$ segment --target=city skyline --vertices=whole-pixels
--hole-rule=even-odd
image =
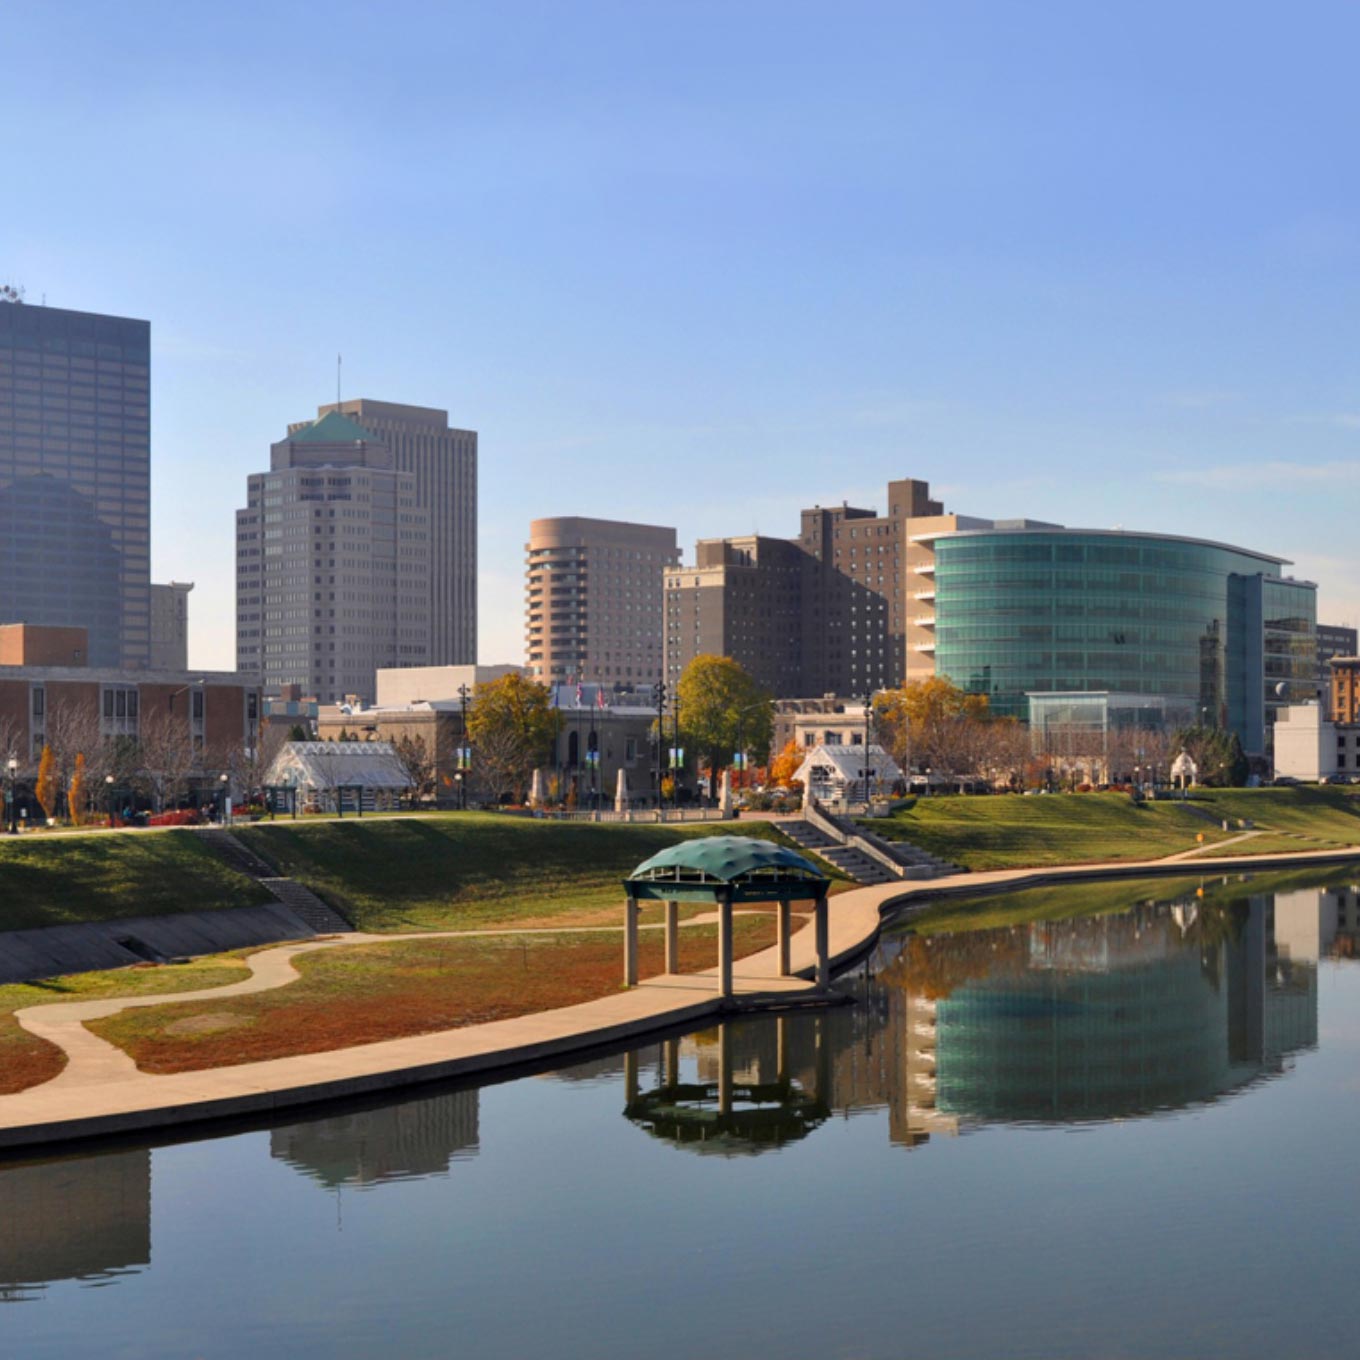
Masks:
[[[153,580],[193,580],[190,664],[232,664],[232,515],[258,450],[301,414],[335,399],[336,352],[344,354],[341,396],[436,404],[481,437],[480,660],[522,660],[522,547],[531,518],[585,515],[675,526],[680,541],[781,531],[803,505],[868,503],[891,477],[923,476],[945,500],[980,515],[1022,514],[1082,527],[1177,533],[1269,548],[1320,585],[1319,619],[1336,624],[1360,620],[1360,563],[1349,512],[1360,471],[1360,403],[1353,362],[1360,205],[1343,177],[1350,101],[1344,55],[1360,21],[1337,5],[1316,26],[1266,29],[1225,6],[1145,8],[1132,28],[1076,5],[1021,16],[963,8],[924,19],[893,5],[854,5],[829,26],[813,6],[694,7],[620,19],[604,4],[513,20],[491,5],[424,13],[419,42],[391,42],[387,21],[342,4],[324,31],[301,12],[271,12],[268,52],[246,11],[160,23],[155,5],[70,26],[41,6],[14,15],[3,146],[25,207],[0,225],[0,280],[26,286],[28,302],[151,320]],[[125,76],[115,88],[99,78],[112,52]],[[281,86],[278,57],[306,51]],[[373,96],[353,108],[346,74]]]

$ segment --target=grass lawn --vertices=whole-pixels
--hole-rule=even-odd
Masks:
[[[0,1095],[15,1093],[54,1078],[66,1064],[65,1055],[55,1046],[27,1032],[16,1022],[15,1011],[36,1005],[119,996],[138,996],[226,985],[242,980],[248,974],[243,952],[200,959],[185,965],[163,966],[150,965],[46,979],[41,982],[0,986]]]
[[[1291,842],[1257,837],[1223,849],[1224,854],[1278,853],[1282,848],[1301,850],[1360,844],[1360,798],[1344,789],[1199,790],[1188,807],[1173,801],[1138,804],[1122,793],[1060,794],[1044,796],[933,797],[918,799],[912,807],[889,818],[868,820],[865,824],[888,839],[906,839],[937,855],[974,870],[1158,858],[1194,848],[1201,833],[1209,856],[1214,845],[1240,833],[1235,829],[1224,833],[1214,822],[1249,818],[1257,828],[1300,838]]]
[[[347,1047],[518,1016],[598,998],[619,990],[622,965],[622,930],[605,934],[578,933],[457,940],[413,941],[328,950],[296,960],[302,979],[286,987],[254,995],[138,1009],[89,1024],[95,1033],[126,1050],[144,1071],[158,1073],[190,1071]],[[680,967],[695,971],[716,965],[717,927],[702,924],[680,931]],[[771,946],[776,938],[773,912],[735,917],[735,948],[739,957]],[[651,930],[640,935],[640,975],[655,975],[663,969],[663,932]]]
[[[718,835],[744,835],[791,845],[773,826],[760,822],[668,826],[561,822],[488,814],[456,813],[383,820],[261,823],[236,833],[250,848],[342,910],[360,929],[381,932],[550,925],[616,924],[621,921],[622,881],[642,860],[684,838]],[[837,878],[844,877],[825,864],[822,870]]]
[[[191,831],[172,830],[163,832],[0,838],[0,931],[23,929],[134,916],[253,905],[271,900],[269,893],[252,880],[223,865]]]

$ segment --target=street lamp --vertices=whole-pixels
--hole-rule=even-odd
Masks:
[[[864,800],[867,808],[870,799],[870,782],[872,770],[869,752],[872,711],[873,691],[866,691],[863,699],[864,711],[863,779],[864,783]]]
[[[226,811],[229,777],[228,773],[224,772],[219,775],[218,803],[217,818],[219,824],[226,824]]]
[[[458,799],[460,810],[465,809],[464,790],[464,775],[461,769],[455,772],[454,776],[458,791]]]
[[[106,788],[106,809],[110,828],[113,828],[115,823],[113,807],[114,778],[113,774],[106,774],[104,781]]]
[[[9,821],[8,832],[12,835],[18,834],[17,821],[16,783],[18,764],[17,758],[11,754],[7,762],[7,768],[9,779]]]

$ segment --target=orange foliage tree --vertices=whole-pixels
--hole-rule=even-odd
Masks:
[[[35,796],[43,811],[46,818],[51,819],[56,813],[58,790],[54,756],[50,746],[44,744],[40,759],[35,790]]]
[[[84,815],[86,761],[83,753],[77,753],[74,762],[74,769],[67,796],[68,810],[71,823],[78,826],[82,823]]]

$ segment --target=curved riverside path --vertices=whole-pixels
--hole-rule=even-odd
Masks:
[[[482,934],[576,933],[581,927],[529,931],[442,932],[419,935],[357,935],[272,948],[250,957],[251,977],[240,982],[186,993],[40,1005],[16,1013],[25,1029],[62,1047],[71,1061],[60,1076],[24,1092],[0,1097],[0,1150],[291,1109],[297,1106],[556,1059],[590,1047],[624,1043],[660,1029],[715,1020],[729,1011],[815,998],[813,931],[801,928],[791,940],[794,977],[777,977],[777,950],[773,947],[735,962],[735,999],[726,1003],[718,994],[717,971],[652,977],[631,989],[577,1005],[489,1023],[336,1050],[187,1073],[156,1075],[140,1072],[126,1054],[86,1030],[83,1022],[135,1007],[230,997],[284,985],[297,978],[293,957],[320,949]],[[1141,861],[984,872],[876,885],[830,898],[829,943],[833,968],[865,954],[876,940],[885,914],[948,898],[1015,891],[1032,886],[1099,879],[1200,874],[1208,879],[1245,871],[1360,862],[1360,848],[1268,855]],[[623,932],[622,926],[588,928]]]

